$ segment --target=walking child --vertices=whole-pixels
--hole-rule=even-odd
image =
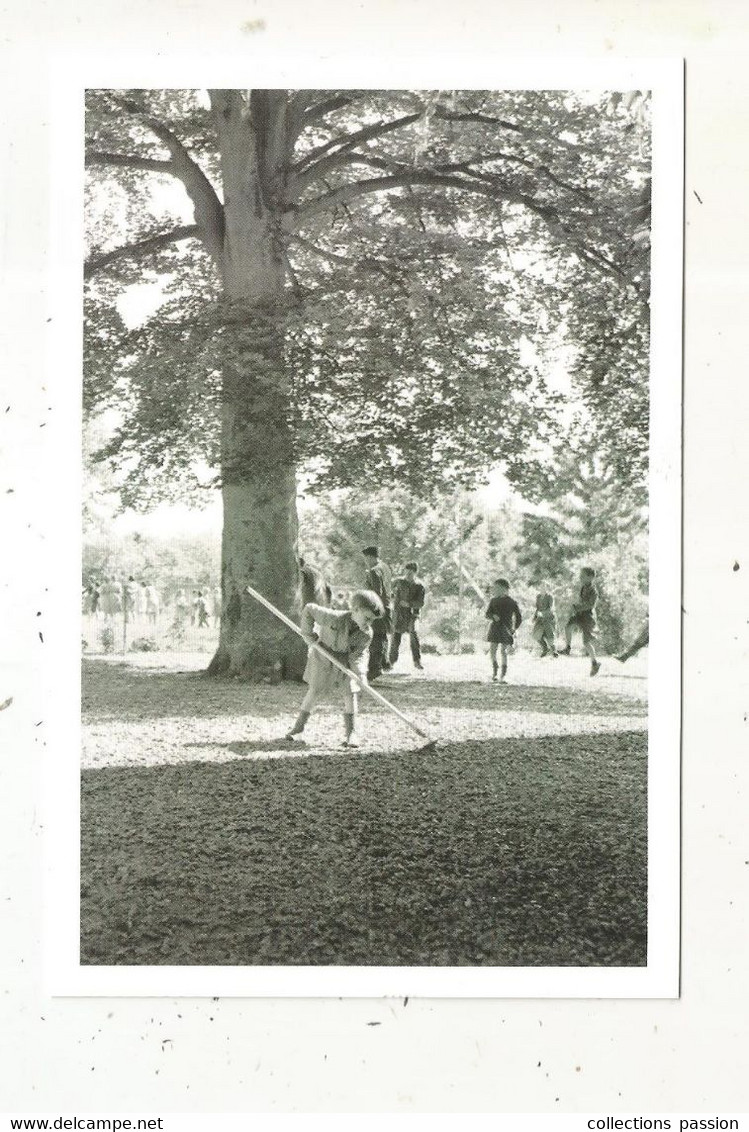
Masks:
[[[490,653],[492,668],[492,681],[497,683],[498,675],[497,651],[499,646],[501,658],[500,682],[506,683],[507,665],[508,655],[514,644],[514,633],[523,621],[519,607],[513,598],[509,596],[509,581],[499,578],[493,585],[493,595],[487,607],[485,616],[490,622],[487,638],[490,644]]]
[[[301,619],[302,635],[309,645],[318,644],[355,674],[355,678],[346,676],[332,664],[316,649],[310,648],[303,677],[308,686],[298,718],[285,738],[291,741],[301,735],[312,712],[319,701],[330,693],[342,693],[344,709],[344,747],[355,748],[361,745],[356,728],[358,711],[358,694],[362,685],[367,683],[365,655],[372,639],[372,624],[384,614],[383,606],[378,596],[371,591],[361,590],[351,596],[349,609],[336,609],[312,603],[305,605]]]
[[[582,635],[585,652],[591,659],[590,676],[598,675],[600,664],[597,659],[594,646],[597,624],[595,609],[598,598],[598,591],[595,585],[595,570],[590,567],[583,567],[580,572],[580,580],[581,586],[578,600],[573,603],[571,615],[567,622],[565,629],[566,647],[561,650],[561,655],[569,656],[571,652],[572,632],[578,628]]]
[[[537,595],[535,612],[532,629],[533,638],[541,645],[541,658],[551,654],[555,659],[558,655],[556,648],[556,642],[557,622],[554,595],[547,591],[542,591]]]

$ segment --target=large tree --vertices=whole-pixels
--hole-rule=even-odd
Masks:
[[[252,673],[279,662],[290,672],[298,659],[295,642],[243,593],[249,581],[289,614],[296,607],[297,474],[302,468],[313,487],[400,483],[423,492],[435,485],[468,483],[500,459],[512,482],[522,487],[556,436],[555,397],[526,347],[573,325],[582,351],[576,367],[593,415],[625,393],[635,407],[630,439],[642,454],[646,443],[647,258],[643,250],[649,195],[646,100],[595,98],[557,92],[408,92],[283,90],[143,91],[90,91],[87,111],[90,247],[87,263],[86,406],[117,406],[122,424],[101,454],[121,467],[125,501],[142,506],[193,486],[200,460],[217,470],[224,507],[221,638],[212,671]],[[159,280],[163,293],[157,314],[136,328],[124,325],[116,302],[124,287]],[[610,318],[639,329],[630,351],[621,350],[604,372],[594,356]],[[173,181],[188,194],[183,204],[165,188]]]

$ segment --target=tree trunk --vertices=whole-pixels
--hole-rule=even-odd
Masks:
[[[223,277],[227,313],[222,356],[221,470],[224,518],[222,549],[222,617],[218,649],[208,669],[209,674],[242,675],[253,679],[300,677],[306,652],[301,641],[245,592],[248,582],[289,617],[299,616],[295,453],[290,422],[290,386],[284,368],[284,273],[281,237],[281,198],[273,189],[273,169],[268,166],[268,150],[278,141],[263,117],[264,106],[255,109],[254,121],[235,90],[214,95],[221,145],[225,219]]]

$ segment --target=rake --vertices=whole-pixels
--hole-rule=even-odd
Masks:
[[[324,648],[316,643],[308,646],[316,651],[343,674],[359,683],[362,690],[378,703],[395,715],[410,729],[426,741],[420,749],[425,750],[434,749],[438,740],[432,737],[388,700],[378,691],[366,683],[362,683],[360,677],[341,663]],[[248,584],[245,591],[262,605],[288,628],[303,638],[303,634],[299,626],[278,609],[260,593]]]

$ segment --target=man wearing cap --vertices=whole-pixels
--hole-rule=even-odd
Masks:
[[[367,589],[375,593],[381,601],[384,608],[384,616],[374,621],[371,626],[372,632],[372,640],[369,647],[368,678],[370,682],[380,677],[383,671],[387,671],[390,667],[388,660],[388,634],[392,625],[390,596],[392,581],[392,571],[387,564],[379,560],[379,547],[372,545],[364,548],[362,552],[367,567],[365,584]]]

